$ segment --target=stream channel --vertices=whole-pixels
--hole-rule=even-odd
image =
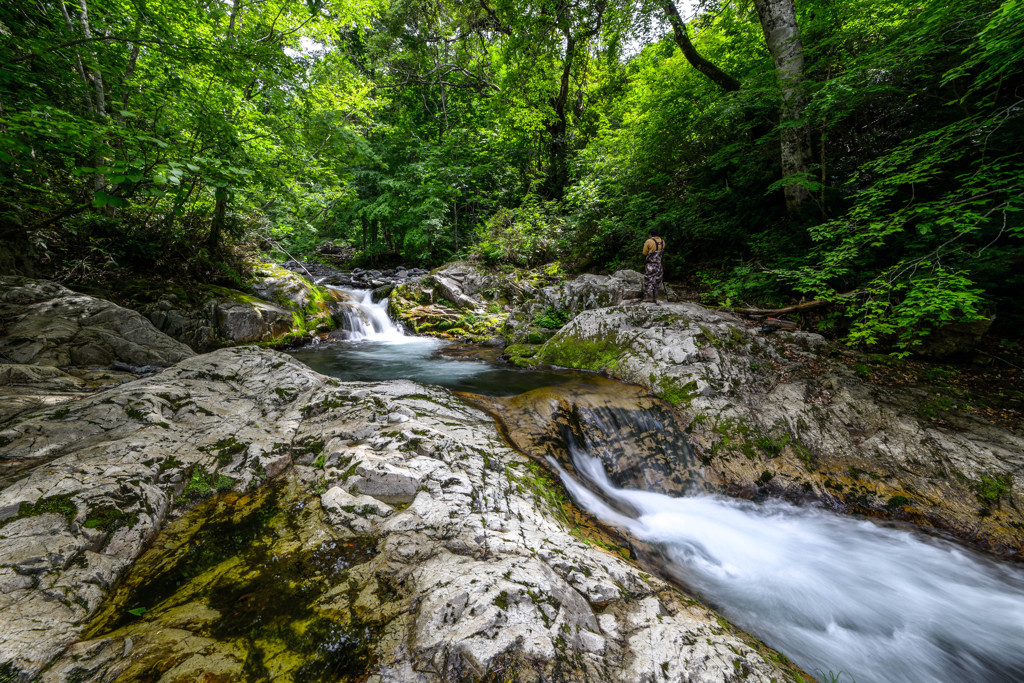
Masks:
[[[669,407],[637,387],[588,373],[556,369],[527,371],[499,363],[494,351],[405,335],[389,321],[384,302],[372,303],[368,292],[349,292],[351,307],[344,326],[348,339],[298,349],[291,353],[313,369],[342,380],[379,381],[400,378],[446,387],[470,404],[490,412],[509,444],[536,460],[546,462],[581,508],[626,535],[646,569],[660,573],[823,680],[863,683],[982,682],[1024,681],[1024,569],[914,529],[771,500],[755,502],[724,497],[707,487],[681,420]],[[124,654],[119,680],[157,681],[180,654],[202,647],[206,662],[245,661],[241,680],[333,681],[358,679],[372,662],[370,645],[382,637],[385,622],[349,607],[340,610],[323,606],[354,603],[361,585],[360,566],[377,553],[371,537],[335,541],[319,504],[291,475],[253,492],[214,496],[165,528],[99,612],[87,634],[94,648]],[[350,592],[352,601],[335,599]]]
[[[675,438],[668,438],[667,419],[649,410],[632,410],[633,424],[617,424],[627,412],[605,409],[592,411],[584,433],[567,434],[568,464],[546,456],[577,503],[603,522],[620,529],[657,551],[661,572],[698,595],[730,619],[817,676],[861,683],[905,681],[1000,682],[1024,680],[1024,570],[911,528],[840,515],[814,507],[798,507],[779,501],[749,502],[701,492],[699,486],[690,486],[691,495],[674,495],[616,485],[605,470],[609,460],[592,452],[608,444],[610,435],[631,429],[629,442],[616,444],[619,450],[647,440],[666,444],[654,456],[692,463],[692,453]],[[584,393],[598,385],[632,400],[635,388],[570,371],[523,371],[475,357],[464,349],[427,338],[405,336],[388,321],[384,302],[372,304],[367,293],[350,292],[358,311],[346,327],[354,330],[351,341],[318,345],[295,351],[293,355],[319,372],[345,380],[380,380],[403,378],[491,397],[491,413],[501,417],[514,445],[534,456],[545,456],[516,435],[522,410],[548,403],[552,392]],[[663,477],[639,477],[656,485]]]

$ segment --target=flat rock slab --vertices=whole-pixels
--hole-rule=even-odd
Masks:
[[[286,468],[300,496],[324,509],[314,535],[308,528],[290,547],[294,552],[328,541],[371,543],[374,551],[343,571],[335,587],[308,607],[318,618],[372,620],[377,634],[367,650],[364,680],[424,682],[495,676],[523,681],[574,681],[737,680],[794,680],[794,673],[755,640],[731,628],[719,616],[618,556],[585,541],[555,519],[522,456],[505,446],[490,417],[459,402],[448,392],[403,381],[375,384],[340,383],[272,351],[238,348],[190,358],[161,373],[56,408],[45,409],[0,432],[0,459],[10,464],[0,495],[0,663],[26,681],[46,669],[43,680],[110,680],[142,670],[140,662],[158,662],[167,680],[194,680],[200,670],[244,680],[241,642],[217,634],[218,610],[195,605],[151,604],[152,616],[83,641],[84,630],[111,590],[166,521],[191,507],[196,484],[233,487],[236,500]],[[179,545],[157,541],[152,552],[175,553]]]

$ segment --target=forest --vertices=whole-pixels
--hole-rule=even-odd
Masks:
[[[242,278],[252,258],[314,258],[316,248],[328,242],[351,254],[351,266],[435,266],[466,257],[503,269],[547,266],[571,272],[607,272],[640,265],[640,246],[652,228],[667,239],[666,275],[712,305],[776,307],[818,300],[817,329],[857,345],[906,355],[936,326],[994,318],[995,329],[1009,337],[1024,321],[1024,52],[1024,0],[704,0],[688,5],[667,0],[198,0],[11,0],[0,7],[0,235],[8,268],[94,289],[140,276],[229,282]]]

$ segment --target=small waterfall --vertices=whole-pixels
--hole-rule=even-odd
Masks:
[[[372,299],[372,290],[357,290],[328,286],[333,290],[345,295],[346,301],[340,302],[344,309],[342,313],[343,318],[342,329],[346,331],[348,340],[363,340],[400,341],[407,338],[403,331],[392,322],[387,313],[388,300],[386,298],[374,303]]]
[[[737,624],[782,651],[811,674],[847,674],[836,680],[855,680],[859,683],[995,682],[1024,681],[1024,569],[997,562],[949,543],[914,532],[779,502],[760,504],[715,496],[671,497],[652,492],[619,488],[609,480],[600,459],[575,446],[572,455],[574,469],[586,486],[549,458],[576,500],[602,520],[620,527],[662,552],[666,569]]]

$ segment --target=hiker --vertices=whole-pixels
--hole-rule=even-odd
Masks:
[[[664,240],[658,234],[656,230],[652,229],[643,247],[643,253],[645,261],[644,287],[641,301],[646,301],[648,296],[653,303],[657,304],[657,295],[663,276],[662,258],[665,246]]]

